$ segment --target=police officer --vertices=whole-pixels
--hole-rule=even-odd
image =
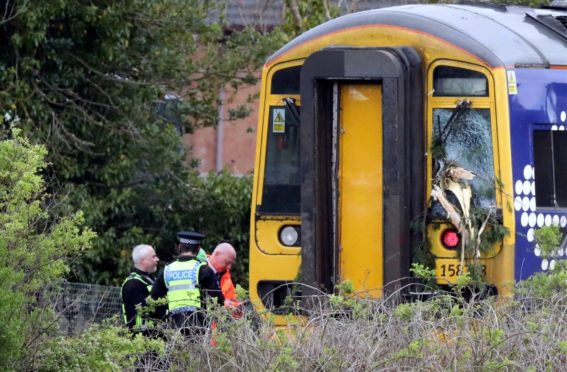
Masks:
[[[201,334],[206,324],[206,317],[204,311],[207,297],[212,297],[220,304],[225,303],[213,270],[204,262],[198,261],[197,256],[204,236],[196,232],[178,232],[177,237],[177,248],[179,256],[177,260],[166,266],[158,275],[151,292],[151,298],[156,299],[166,297],[168,302],[167,307],[167,313],[175,328],[181,329],[185,335],[194,335]],[[164,315],[163,307],[160,315]]]
[[[146,298],[150,295],[150,291],[155,280],[153,275],[156,271],[159,260],[152,246],[143,244],[133,247],[132,256],[134,268],[130,274],[125,280],[122,285],[121,292],[123,321],[133,332],[140,332],[147,335],[149,327],[151,329],[151,322],[147,317],[139,313],[136,308],[137,305],[146,306]]]

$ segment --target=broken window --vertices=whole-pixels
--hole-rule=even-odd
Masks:
[[[459,105],[455,108],[439,108],[433,110],[434,128],[434,143],[437,159],[447,164],[451,163],[475,173],[474,179],[470,182],[474,199],[480,203],[479,207],[489,207],[495,205],[495,186],[490,113],[490,109],[473,109]]]
[[[545,207],[558,208],[567,207],[567,177],[567,144],[567,131],[533,130],[533,149],[535,177],[536,199],[536,205],[539,207]]]

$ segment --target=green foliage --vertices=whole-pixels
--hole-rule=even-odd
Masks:
[[[298,361],[295,358],[293,354],[293,349],[289,346],[285,346],[279,350],[280,352],[276,359],[275,364],[272,371],[295,371],[298,369],[299,365]]]
[[[210,370],[233,369],[268,371],[313,370],[322,371],[363,370],[404,370],[408,369],[445,370],[449,366],[455,370],[514,370],[518,369],[545,370],[563,370],[566,346],[565,305],[560,299],[565,296],[564,292],[543,300],[533,299],[528,303],[490,299],[461,302],[451,296],[436,296],[427,301],[396,305],[383,300],[358,302],[365,309],[363,317],[357,317],[355,313],[337,312],[330,302],[310,311],[307,319],[297,319],[285,328],[275,326],[272,322],[258,319],[254,323],[246,315],[237,319],[230,319],[225,308],[215,308],[210,312],[218,324],[213,337],[216,345],[211,345],[209,338],[198,342],[184,340],[175,332],[166,332],[168,339],[165,352],[143,367],[148,370],[161,370],[166,363],[170,370],[198,370],[205,366]],[[95,358],[102,368],[115,368],[102,353]],[[90,354],[80,349],[74,349],[87,360]],[[127,366],[130,359],[123,358],[120,366]],[[110,356],[114,351],[101,346]],[[87,336],[86,343],[90,345],[91,336]],[[132,359],[140,354],[133,352]]]
[[[504,331],[501,329],[487,329],[486,331],[486,335],[490,345],[493,347],[496,347],[503,341],[504,337]]]
[[[284,13],[284,18],[283,31],[290,35],[297,35],[340,15],[340,9],[327,0],[287,0],[285,2],[286,6],[286,10]]]
[[[368,314],[372,312],[372,308],[368,306],[369,300],[359,296],[364,296],[364,294],[355,294],[354,287],[352,281],[346,280],[335,286],[335,294],[329,295],[328,300],[331,307],[336,316],[341,317],[349,317],[353,319],[361,319],[368,318]],[[297,297],[295,298],[294,309],[299,313],[301,313],[300,302]]]
[[[413,262],[411,265],[410,271],[415,277],[423,280],[425,284],[432,288],[437,287],[436,280],[436,273],[435,269],[418,262]]]
[[[396,307],[396,308],[394,312],[400,319],[401,320],[410,320],[413,315],[414,310],[414,306],[411,304],[401,304]]]
[[[424,268],[433,268],[435,265],[435,257],[431,250],[431,243],[423,231],[421,241],[412,247],[412,263],[416,263],[424,266]],[[439,224],[433,224],[431,228],[439,230]]]
[[[541,252],[542,257],[550,257],[557,249],[561,243],[562,235],[559,227],[554,225],[549,226],[545,226],[534,231],[535,240]]]
[[[494,0],[495,3],[511,4],[516,5],[523,5],[533,7],[539,7],[543,6],[548,5],[550,4],[551,0]]]
[[[231,271],[234,282],[248,287],[248,262],[250,207],[252,180],[250,176],[238,177],[224,171],[217,174],[212,173],[203,178],[194,173],[186,173],[186,183],[176,177],[168,178],[169,182],[159,182],[159,189],[153,190],[156,185],[140,186],[137,193],[133,193],[123,202],[131,208],[137,205],[140,213],[132,214],[126,217],[130,227],[128,231],[120,229],[126,221],[122,221],[119,225],[108,228],[99,240],[100,245],[78,267],[82,279],[96,282],[107,281],[120,282],[129,272],[131,264],[131,248],[141,241],[146,241],[158,247],[158,255],[162,262],[169,262],[175,257],[175,232],[182,230],[196,230],[205,234],[206,238],[203,242],[203,248],[209,253],[222,241],[230,242],[237,250],[237,259]],[[152,223],[158,223],[150,216],[159,217],[161,227],[152,228]]]
[[[353,294],[354,290],[353,284],[351,280],[346,280],[336,285],[336,287],[335,288],[338,294],[342,296],[351,295]]]
[[[0,215],[0,319],[0,367],[11,369],[17,368],[32,369],[33,355],[29,355],[29,351],[37,351],[46,336],[53,332],[55,318],[50,304],[51,286],[55,286],[69,270],[66,260],[79,255],[88,248],[94,236],[93,232],[83,228],[83,214],[75,213],[58,220],[51,219],[47,210],[53,201],[44,190],[44,184],[40,174],[45,168],[44,159],[46,152],[44,147],[31,145],[28,141],[21,137],[18,130],[14,130],[14,139],[0,141],[0,207],[3,211]]]
[[[445,147],[443,142],[437,137],[435,137],[432,143],[430,150],[431,155],[433,159],[444,159],[447,157]]]
[[[519,283],[516,292],[518,295],[525,296],[532,296],[538,298],[548,298],[552,297],[558,293],[567,293],[567,261],[563,260],[558,260],[553,270],[546,272],[539,272],[534,274],[530,278]]]
[[[164,344],[162,340],[146,338],[140,335],[132,338],[124,328],[119,328],[107,325],[95,325],[76,336],[62,336],[54,338],[47,342],[45,350],[40,355],[39,365],[43,371],[122,371],[128,368],[133,368],[140,358],[148,358],[153,355],[155,357],[164,351]]]
[[[473,282],[472,276],[470,272],[461,272],[457,277],[455,285],[458,292],[465,288],[465,287],[470,286]]]
[[[133,246],[142,243],[154,244],[160,256],[168,260],[172,252],[172,240],[176,230],[202,225],[186,216],[195,216],[193,192],[202,186],[190,169],[196,162],[187,162],[188,154],[181,141],[180,132],[190,132],[197,127],[215,125],[218,118],[218,91],[227,86],[235,92],[243,85],[257,81],[257,71],[266,57],[282,44],[286,36],[279,30],[266,35],[251,26],[227,35],[223,3],[205,0],[139,0],[113,1],[31,0],[6,3],[0,23],[0,106],[4,129],[20,127],[32,142],[45,144],[51,166],[46,173],[49,188],[58,192],[63,203],[49,211],[54,216],[67,216],[72,210],[83,209],[86,223],[99,234],[88,257],[73,266],[75,280],[102,283],[119,283],[128,271],[128,257]],[[224,225],[224,219],[210,219],[206,229],[211,235],[244,244],[244,237],[228,235],[226,229],[215,230],[215,225]],[[178,100],[165,102],[165,93],[175,92]],[[246,114],[245,108],[237,108],[232,115],[237,118]],[[164,116],[154,115],[159,107]]]
[[[184,216],[184,225],[203,232],[206,236],[202,246],[210,254],[217,244],[224,241],[233,244],[237,253],[237,258],[231,269],[231,274],[233,281],[247,288],[248,284],[249,240],[250,212],[252,188],[252,176],[235,177],[226,171],[215,174],[211,173],[206,177],[195,178],[193,182],[195,188],[190,201],[190,208],[186,208]]]
[[[406,347],[395,353],[394,353],[393,357],[396,359],[407,358],[415,358],[420,357],[420,353],[422,346],[421,348],[423,341],[421,340],[414,340]]]
[[[475,238],[481,241],[473,241],[473,245],[478,245],[479,252],[487,252],[496,244],[502,241],[509,233],[508,229],[499,221],[493,209],[489,209],[477,207],[471,209],[471,223],[479,230],[484,224],[485,226],[480,236]],[[474,252],[469,252],[469,256],[474,255]]]
[[[435,278],[436,274],[435,269],[429,268],[422,264],[414,262],[411,266],[410,270],[416,277],[426,279]]]
[[[516,294],[525,297],[529,296],[532,297],[549,299],[559,293],[565,293],[567,290],[567,260],[555,260],[555,265],[546,272],[539,272],[534,274],[530,278],[519,283],[516,289]],[[536,244],[540,251],[543,259],[552,259],[561,243],[562,237],[562,232],[558,226],[551,225],[536,229],[534,233]]]
[[[340,310],[341,311],[345,309],[346,308],[351,308],[355,303],[355,299],[351,298],[345,298],[344,296],[331,294],[329,297],[329,302],[332,307],[336,310]]]
[[[249,298],[249,291],[247,290],[239,284],[236,284],[235,287],[235,291],[239,300],[245,300]]]

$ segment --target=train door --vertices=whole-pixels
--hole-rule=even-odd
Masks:
[[[301,74],[301,94],[302,98],[300,160],[302,177],[301,206],[302,234],[302,258],[301,277],[306,286],[303,294],[316,294],[316,288],[330,293],[341,282],[350,280],[357,295],[375,298],[381,296],[386,285],[408,276],[411,248],[416,242],[411,240],[410,221],[424,209],[424,126],[422,118],[423,106],[420,57],[412,48],[327,48],[312,55],[305,61]]]
[[[358,293],[374,298],[380,297],[383,283],[382,200],[382,84],[357,82],[338,85],[338,129],[336,136],[338,140],[336,145],[338,152],[336,200],[337,204],[338,269],[337,282],[343,282],[349,279]]]

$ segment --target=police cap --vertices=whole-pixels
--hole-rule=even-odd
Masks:
[[[177,240],[179,244],[188,245],[197,245],[201,244],[202,240],[204,239],[204,235],[200,233],[196,232],[188,231],[184,231],[176,233]]]

